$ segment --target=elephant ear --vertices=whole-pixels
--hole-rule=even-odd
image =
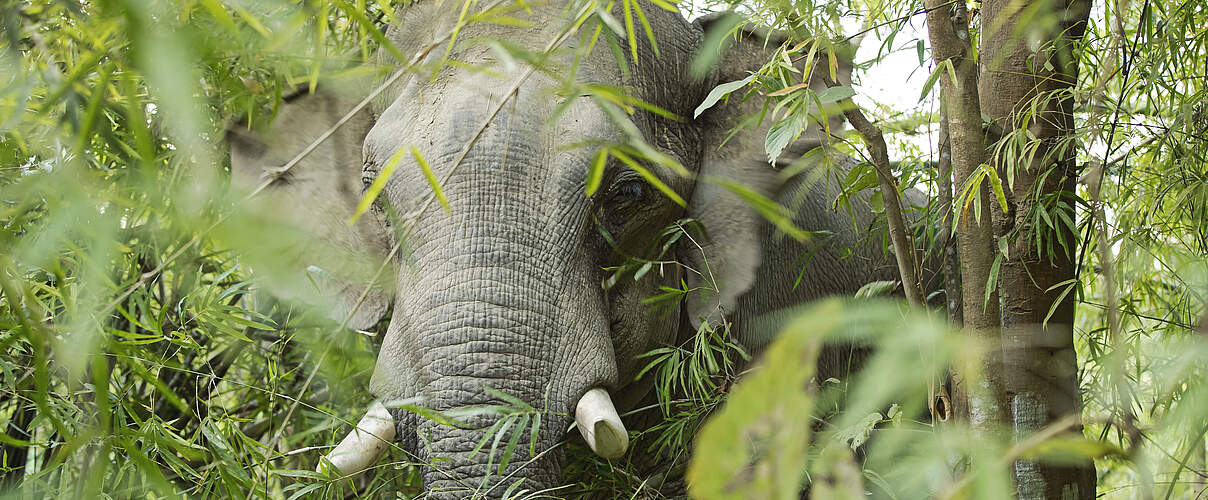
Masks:
[[[338,127],[334,133],[288,171],[277,174],[279,170],[339,122],[361,99],[321,87],[311,94],[306,88],[286,98],[268,130],[256,133],[239,126],[227,131],[234,185],[248,192],[272,178],[271,184],[248,200],[245,224],[225,232],[244,251],[275,297],[297,300],[325,311],[333,320],[344,321],[351,312],[347,327],[364,330],[379,321],[391,304],[393,293],[392,281],[372,279],[376,273],[391,280],[396,276],[391,270],[375,273],[388,254],[388,231],[384,216],[376,208],[360,216],[356,223],[349,224],[362,198],[362,144],[375,119],[369,110],[363,110]]]
[[[713,29],[728,33],[734,25],[733,14],[704,16],[695,22],[705,31],[705,43],[724,37],[726,44],[721,47],[702,47],[702,51],[721,50],[710,78],[718,87],[740,87],[719,102],[711,94],[703,103],[713,105],[699,112],[694,122],[701,132],[702,147],[699,179],[689,205],[690,215],[704,226],[705,236],[696,240],[700,248],[689,248],[681,258],[696,271],[687,273],[687,285],[697,291],[689,295],[687,313],[696,326],[704,319],[716,319],[718,314],[733,311],[738,298],[754,285],[756,272],[760,264],[768,226],[763,217],[750,203],[750,191],[770,200],[776,200],[785,181],[780,174],[780,169],[794,162],[811,150],[829,141],[825,129],[813,122],[797,137],[788,142],[780,152],[775,163],[770,160],[767,146],[769,133],[775,123],[769,108],[763,117],[765,98],[755,93],[747,97],[744,83],[769,60],[784,40],[783,36],[760,28],[744,26],[723,37],[714,36]],[[831,135],[842,129],[844,120],[839,110],[829,110],[827,116]],[[841,58],[837,70],[839,81],[850,81],[851,60]],[[826,88],[820,77],[815,75],[809,85],[815,92]],[[749,188],[748,197],[739,194],[745,190],[734,186]]]

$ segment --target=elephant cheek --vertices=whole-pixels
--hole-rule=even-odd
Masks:
[[[665,292],[660,287],[678,287],[678,268],[668,268],[660,274],[658,269],[652,270],[643,280],[627,283],[623,289],[616,290],[612,305],[612,335],[620,385],[627,385],[645,365],[646,359],[638,357],[655,348],[676,344],[684,339],[679,338],[681,308],[679,300],[675,298],[651,303],[649,299]],[[628,408],[627,402],[634,397],[630,394],[619,394],[618,401],[623,408]]]

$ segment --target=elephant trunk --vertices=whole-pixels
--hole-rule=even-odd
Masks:
[[[499,304],[497,300],[459,300],[429,309],[417,323],[424,324],[419,361],[419,392],[425,396],[428,406],[445,413],[470,411],[471,417],[458,417],[464,425],[456,428],[423,418],[418,425],[418,436],[428,444],[419,447],[420,458],[426,465],[423,472],[424,484],[433,498],[503,497],[516,482],[522,482],[521,488],[536,491],[559,484],[562,454],[556,446],[564,436],[575,401],[589,386],[597,384],[599,376],[567,373],[564,356],[573,355],[555,341],[564,328],[549,305]],[[466,287],[491,288],[480,279],[463,281]],[[485,406],[497,408],[488,412],[474,411]]]
[[[538,338],[542,334],[524,327],[501,328],[497,326],[474,325],[457,328],[450,333],[431,335],[446,338],[444,345],[432,348],[428,373],[433,377],[422,390],[430,407],[448,413],[469,411],[470,417],[460,416],[461,426],[450,426],[422,418],[418,425],[418,436],[428,444],[419,448],[420,459],[427,465],[421,475],[431,498],[501,498],[513,483],[523,481],[522,488],[536,490],[556,485],[561,467],[559,454],[545,451],[554,447],[567,427],[556,415],[568,413],[556,402],[563,400],[564,382],[551,380],[552,368],[523,339]],[[504,410],[484,412],[473,410],[485,406],[508,407]],[[502,313],[473,316],[488,322]],[[534,439],[535,416],[543,414]],[[500,399],[500,392],[523,403]],[[548,386],[550,402],[544,400]]]

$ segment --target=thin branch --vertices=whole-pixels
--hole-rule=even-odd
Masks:
[[[896,179],[891,172],[888,150],[882,131],[870,122],[859,107],[849,98],[843,100],[840,104],[847,119],[864,139],[872,159],[881,190],[892,243],[897,264],[907,301],[914,308],[924,307],[924,295],[922,291],[919,275],[916,271],[914,259],[915,255],[914,248],[910,243],[908,231],[905,225]],[[823,71],[821,75],[828,88],[841,85]]]

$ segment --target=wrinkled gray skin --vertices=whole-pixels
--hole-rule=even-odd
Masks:
[[[419,212],[431,189],[410,155],[405,156],[381,195],[399,213],[420,213],[391,273],[393,286],[376,286],[348,325],[359,329],[373,324],[392,301],[393,313],[370,389],[383,401],[421,394],[440,411],[497,401],[482,389],[487,385],[554,413],[542,423],[537,450],[545,450],[564,437],[579,397],[591,387],[606,387],[623,413],[647,392],[629,383],[641,365],[635,355],[691,336],[701,317],[716,322],[721,310],[733,321],[740,340],[757,352],[767,341],[766,313],[829,294],[849,295],[867,282],[897,278],[878,243],[863,241],[848,214],[829,210],[837,190],[831,183],[781,182],[763,150],[768,123],[744,131],[718,150],[731,127],[761,107],[762,101],[720,103],[693,121],[693,110],[716,84],[741,79],[767,59],[762,40],[752,33],[732,47],[703,80],[688,77],[688,66],[703,40],[704,23],[690,24],[679,15],[651,6],[645,9],[662,54],[657,58],[641,37],[639,57],[626,77],[603,42],[578,66],[578,81],[628,86],[633,94],[687,119],[679,123],[640,112],[632,117],[647,142],[696,173],[741,181],[793,208],[802,229],[832,231],[835,236],[802,244],[780,236],[740,199],[716,185],[654,170],[668,185],[690,202],[684,210],[619,163],[608,164],[599,192],[588,199],[583,190],[595,148],[565,147],[591,139],[617,140],[621,134],[589,98],[577,98],[556,123],[548,122],[558,99],[548,78],[537,72],[523,82],[515,96],[503,95],[527,66],[507,67],[482,45],[467,44],[453,55],[457,60],[486,65],[502,77],[446,66],[435,79],[416,77],[392,87],[383,105],[360,116],[319,155],[302,162],[286,181],[270,187],[269,199],[328,245],[383,256],[393,235],[377,214],[351,228],[341,225],[357,202],[363,172],[368,183],[399,148],[418,147],[444,185],[451,212],[433,202]],[[264,144],[241,133],[232,142],[234,171],[244,177],[255,178],[266,168],[280,166],[359,100],[322,92],[288,101]],[[452,429],[403,415],[399,435],[407,448],[427,463],[434,455],[452,459],[425,470],[422,477],[434,498],[462,498],[485,483],[487,453],[468,456],[482,433]],[[609,291],[601,287],[607,268],[623,261],[601,236],[596,220],[630,255],[639,255],[660,230],[684,216],[701,220],[709,236],[695,235],[700,247],[684,239],[673,257],[689,265],[657,267],[637,282],[627,276]],[[404,54],[413,54],[453,25],[458,13],[423,3],[402,10],[400,23],[389,34]],[[531,462],[523,445],[497,488],[498,476],[487,480],[486,496],[495,497],[521,477],[531,491],[557,486],[562,461],[560,448]],[[538,51],[559,33],[558,10],[534,8],[540,22],[528,29],[470,25],[459,38],[500,37]],[[323,290],[334,297],[333,317],[342,320],[365,287],[350,274],[333,273]],[[659,285],[678,286],[681,274],[689,286],[702,287],[675,312],[658,312],[639,302],[659,293]],[[820,377],[843,376],[851,350],[836,349],[823,355]],[[453,163],[501,99],[510,98],[454,171]],[[785,152],[790,161],[819,142],[813,130]],[[801,283],[794,288],[802,254],[814,253]],[[856,213],[858,227],[873,225],[872,214]],[[842,247],[855,249],[849,258],[840,258]],[[439,49],[428,60],[445,56]]]

